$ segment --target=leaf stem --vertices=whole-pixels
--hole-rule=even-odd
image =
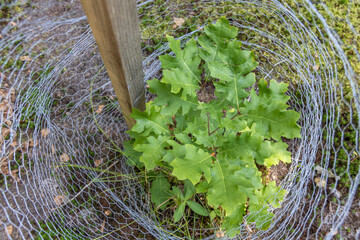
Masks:
[[[208,135],[211,136],[210,132],[210,128],[209,117],[209,113],[208,111],[207,116],[208,130]]]
[[[219,127],[213,131],[210,133],[209,132],[209,136],[210,136],[216,132],[216,131],[220,129],[220,127]]]

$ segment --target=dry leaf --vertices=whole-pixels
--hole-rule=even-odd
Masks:
[[[11,147],[16,147],[18,144],[16,140],[14,140],[13,143],[10,144]]]
[[[6,225],[6,230],[9,236],[10,235],[11,235],[13,231],[13,226],[12,225],[8,225],[7,227]]]
[[[11,175],[13,179],[17,182],[20,182],[20,180],[17,173],[19,172],[19,169],[15,169],[11,171]]]
[[[11,130],[7,128],[1,128],[0,132],[1,134],[0,140],[2,143],[4,139],[5,140],[8,135],[10,134]]]
[[[25,56],[21,56],[20,59],[22,61],[31,61],[32,59],[27,55]]]
[[[16,92],[14,88],[11,88],[10,90],[11,102],[14,103],[16,99],[17,95],[16,96]]]
[[[317,71],[319,69],[319,65],[314,65],[313,68],[314,71]]]
[[[106,221],[104,220],[101,225],[100,230],[100,232],[103,232],[104,230]]]
[[[94,161],[95,167],[96,167],[100,166],[103,162],[103,160],[101,159],[97,159]]]
[[[315,180],[316,185],[321,188],[325,188],[326,184],[325,180],[319,177],[316,177]]]
[[[10,173],[10,171],[8,167],[8,163],[14,153],[14,150],[11,150],[8,154],[8,155],[0,159],[0,172],[4,175],[9,175]]]
[[[181,27],[185,22],[186,21],[182,18],[174,18],[174,23],[175,21],[176,26]]]
[[[18,25],[13,21],[12,21],[9,23],[13,26],[14,26]]]
[[[316,171],[320,174],[328,174],[328,177],[338,179],[336,180],[340,180],[340,177],[335,175],[335,174],[330,171],[325,169],[318,165],[315,168]]]
[[[37,140],[35,143],[33,139],[31,139],[27,142],[29,142],[29,146],[32,147],[39,145],[38,144]]]
[[[3,38],[1,34],[0,35],[0,39],[2,39]]]
[[[70,159],[69,155],[65,153],[60,156],[60,161],[63,162],[68,162]]]
[[[101,112],[105,106],[106,105],[99,105],[98,110],[96,112],[97,114],[101,113]]]
[[[7,166],[8,165],[1,165],[0,171],[4,176],[5,174],[5,176],[10,174],[10,172]]]
[[[224,238],[225,234],[223,231],[220,230],[216,232],[216,236],[219,238]]]
[[[51,145],[51,149],[53,154],[55,154],[56,153],[54,145]]]
[[[247,230],[249,233],[253,233],[252,229],[247,225],[249,224],[247,224],[245,225]]]
[[[112,213],[111,212],[108,208],[108,210],[105,210],[104,212],[106,216],[108,216]]]
[[[46,138],[50,131],[48,128],[44,128],[46,129],[42,129],[41,132],[43,138]]]
[[[9,103],[8,100],[4,99],[0,104],[0,111],[4,112],[8,110],[10,106],[9,107]]]
[[[54,198],[55,203],[59,206],[64,202],[64,197],[61,195],[59,195]]]

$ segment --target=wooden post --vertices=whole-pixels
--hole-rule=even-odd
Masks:
[[[135,0],[81,0],[82,5],[91,27],[102,58],[114,88],[117,97],[129,128],[133,126],[135,122],[130,116],[133,107],[141,110],[145,110],[145,86],[143,79],[142,61],[140,39],[140,33],[136,2]]]

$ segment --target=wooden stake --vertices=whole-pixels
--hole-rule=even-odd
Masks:
[[[81,0],[82,5],[91,27],[102,58],[114,88],[117,97],[129,128],[135,124],[135,120],[129,117],[133,107],[141,110],[145,110],[145,85],[143,81],[142,61],[140,41],[140,33],[136,2],[133,0]]]

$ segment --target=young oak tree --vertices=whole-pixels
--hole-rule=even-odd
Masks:
[[[287,150],[288,146],[281,138],[300,138],[299,113],[288,109],[289,96],[285,95],[288,85],[271,80],[269,84],[262,78],[257,84],[253,70],[258,66],[253,52],[241,50],[241,42],[236,39],[238,29],[230,25],[228,19],[220,18],[217,22],[204,28],[204,33],[195,40],[191,38],[182,49],[179,41],[168,35],[169,46],[175,55],[160,56],[163,72],[162,80],[154,79],[148,82],[150,91],[158,96],[152,102],[148,102],[144,113],[134,108],[132,116],[137,122],[128,133],[132,139],[125,143],[125,153],[128,157],[128,164],[143,169],[155,176],[151,182],[151,200],[159,211],[163,210],[171,204],[175,205],[174,222],[180,221],[187,206],[197,214],[219,219],[222,223],[221,227],[230,235],[235,235],[246,214],[248,222],[254,222],[259,229],[266,229],[271,223],[273,213],[269,212],[270,207],[278,208],[286,192],[272,182],[263,184],[258,166],[262,165],[268,168],[281,162],[291,163],[291,154]],[[199,92],[204,90],[204,85],[214,85],[214,98],[210,101],[204,102],[198,96]],[[206,198],[197,198],[199,194]]]

